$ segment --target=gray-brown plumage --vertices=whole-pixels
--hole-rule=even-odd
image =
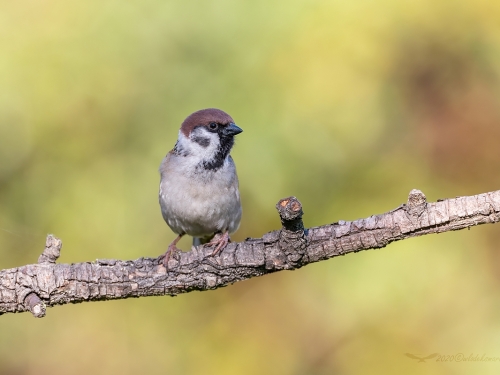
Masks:
[[[214,256],[228,244],[229,235],[238,229],[242,213],[235,165],[229,153],[234,144],[234,136],[242,132],[229,115],[218,109],[211,108],[198,111],[188,116],[181,126],[175,147],[164,157],[159,170],[161,175],[159,200],[163,217],[168,225],[178,236],[169,246],[164,258],[164,264],[166,268],[172,253],[177,250],[176,244],[185,233],[194,237],[194,244],[203,243],[212,238],[210,244],[215,245]]]

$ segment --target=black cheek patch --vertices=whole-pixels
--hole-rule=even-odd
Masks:
[[[197,143],[201,146],[205,148],[209,146],[210,144],[210,140],[209,138],[205,138],[200,136],[194,136],[191,140]]]

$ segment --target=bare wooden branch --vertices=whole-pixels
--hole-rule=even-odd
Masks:
[[[62,247],[62,241],[54,236],[50,234],[47,236],[45,249],[38,259],[38,263],[50,263],[55,264],[57,260],[60,256],[60,252]]]
[[[29,311],[33,314],[34,317],[40,318],[45,316],[46,310],[46,306],[42,300],[35,293],[31,293],[26,296],[25,301],[25,305]]]
[[[282,229],[266,233],[262,238],[254,239],[250,238],[240,243],[230,243],[218,256],[210,257],[213,249],[205,245],[180,254],[171,260],[168,273],[163,265],[162,258],[141,258],[132,261],[112,260],[102,260],[73,264],[56,264],[62,245],[60,240],[49,234],[45,248],[37,263],[0,271],[0,314],[30,311],[36,317],[44,317],[46,308],[60,304],[159,295],[175,295],[196,290],[200,291],[219,288],[243,280],[282,270],[293,270],[311,263],[362,250],[382,248],[392,242],[412,237],[467,228],[477,225],[498,222],[500,218],[500,190],[479,195],[441,200],[430,204],[420,190],[411,190],[407,203],[389,212],[349,222],[342,221],[305,230],[302,220],[302,206],[294,196],[279,201],[277,207],[282,223]]]

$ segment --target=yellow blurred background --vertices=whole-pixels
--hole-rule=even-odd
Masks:
[[[281,226],[274,205],[281,198],[294,194],[303,202],[307,227],[383,213],[405,202],[411,188],[421,189],[430,201],[500,189],[500,2],[492,0],[266,1],[95,1],[1,1],[0,7],[0,269],[36,262],[49,232],[63,239],[61,262],[68,263],[107,258],[131,259],[162,254],[174,236],[162,219],[157,200],[158,166],[165,153],[173,147],[181,121],[193,110],[214,106],[229,112],[243,130],[232,153],[238,168],[244,213],[242,224],[233,240],[256,237]],[[380,251],[368,251],[308,266],[296,272],[282,272],[210,292],[62,306],[50,310],[40,321],[27,314],[0,316],[0,374],[308,374],[498,374],[500,362],[418,362],[403,353],[500,357],[500,225],[397,242]],[[180,245],[189,250],[189,238]]]

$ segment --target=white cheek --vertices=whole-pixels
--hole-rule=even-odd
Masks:
[[[189,152],[189,154],[198,159],[203,160],[209,160],[213,158],[219,147],[220,143],[219,139],[218,134],[209,132],[203,128],[197,128],[191,135],[192,138],[198,136],[210,139],[210,143],[208,146],[204,147],[198,143],[188,138],[182,133],[179,134],[179,142],[181,147]]]
[[[214,133],[212,133],[206,132],[204,136],[210,139],[210,144],[206,147],[199,146],[200,150],[203,154],[204,155],[204,159],[209,159],[213,158],[213,157],[217,151],[220,145],[220,141],[218,135]]]

